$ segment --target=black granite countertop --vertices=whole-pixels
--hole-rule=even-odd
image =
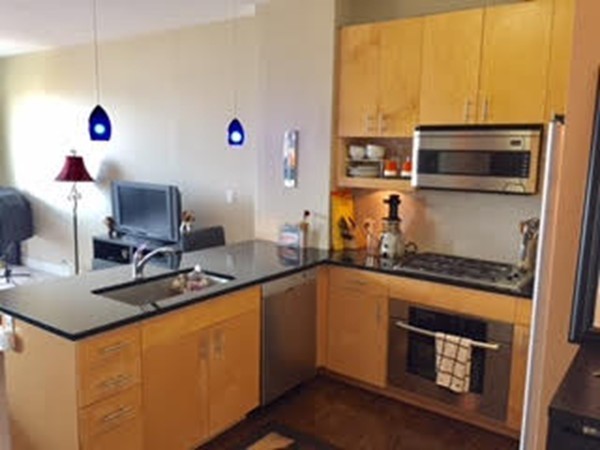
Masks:
[[[201,291],[186,293],[155,302],[151,306],[140,307],[107,298],[92,292],[103,288],[132,282],[130,265],[95,271],[72,277],[55,279],[21,286],[0,292],[0,311],[70,340],[77,340],[124,325],[132,323],[182,307],[247,287],[262,283],[325,263],[381,272],[388,274],[439,281],[434,279],[392,269],[393,265],[379,259],[367,257],[366,253],[360,251],[344,252],[332,252],[316,249],[294,249],[280,248],[274,242],[255,240],[183,254],[175,267],[168,268],[148,264],[145,269],[146,278],[164,275],[178,269],[191,269],[199,263],[205,271],[232,277],[232,282],[208,287]],[[526,292],[521,297],[531,297]]]
[[[309,249],[296,250],[279,248],[273,243],[265,241],[250,241],[223,247],[218,247],[182,254],[179,269],[191,269],[199,263],[205,271],[231,276],[233,280],[225,284],[208,287],[199,292],[191,292],[155,302],[151,308],[134,306],[91,293],[105,287],[131,282],[131,265],[89,272],[79,276],[55,279],[38,283],[33,283],[0,292],[0,311],[71,340],[78,340],[111,329],[217,296],[315,266],[328,259],[328,251]],[[145,268],[145,277],[149,278],[170,272],[174,269],[148,264]]]

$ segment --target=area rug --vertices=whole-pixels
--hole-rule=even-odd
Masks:
[[[269,424],[254,438],[246,445],[242,446],[241,449],[246,450],[337,450],[336,448],[314,437],[279,424]]]

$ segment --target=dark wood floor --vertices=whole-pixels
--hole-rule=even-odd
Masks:
[[[266,408],[255,412],[245,421],[201,448],[201,450],[237,450],[270,422],[275,422],[316,437],[342,449],[375,450],[514,450],[519,448],[516,441],[478,429],[469,425],[436,415],[354,387],[323,377],[319,377]]]

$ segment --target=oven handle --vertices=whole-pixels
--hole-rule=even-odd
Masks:
[[[401,321],[396,321],[395,324],[397,327],[402,328],[406,330],[415,332],[424,335],[435,338],[437,333],[425,329],[413,326],[405,322]],[[492,350],[496,351],[500,349],[500,344],[496,343],[491,343],[476,341],[472,341],[472,346],[484,349]]]

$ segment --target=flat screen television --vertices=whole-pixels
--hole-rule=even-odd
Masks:
[[[181,215],[181,197],[177,186],[146,183],[121,181],[114,181],[111,186],[112,208],[117,233],[136,237],[175,242],[179,241],[179,227]]]

